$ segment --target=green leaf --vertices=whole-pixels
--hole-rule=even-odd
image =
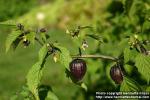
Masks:
[[[127,74],[131,75],[132,73],[133,75],[133,71],[135,67],[127,64],[126,65],[125,63],[124,68]]]
[[[42,75],[41,63],[40,62],[36,62],[38,63],[34,64],[30,70],[27,75],[27,85],[30,90],[32,93],[37,99],[38,100],[39,100],[38,94],[38,90],[37,89],[40,84],[41,79]]]
[[[124,8],[125,14],[127,14],[128,15],[132,6],[133,2],[133,0],[124,0],[123,5],[124,3]]]
[[[45,100],[59,100],[57,96],[51,91],[49,91]]]
[[[146,20],[143,24],[142,29],[142,33],[147,34],[149,34],[150,32],[150,21],[148,21]]]
[[[19,94],[19,95],[23,97],[24,99],[28,97],[29,98],[31,98],[29,100],[35,99],[34,98],[27,86],[25,86],[27,85],[23,86]]]
[[[140,93],[141,89],[138,83],[131,79],[127,77],[124,77],[124,79],[121,85],[120,90],[121,91],[123,91],[130,92],[128,91],[132,92],[139,91]]]
[[[85,83],[84,84],[82,81],[81,86],[86,92],[88,89]]]
[[[30,32],[30,33],[26,35],[27,39],[33,44],[35,43],[35,37],[36,33],[34,32]]]
[[[40,49],[39,54],[39,63],[40,61],[42,65],[43,60],[44,61],[47,54],[47,46],[45,45]]]
[[[62,64],[67,68],[68,68],[70,61],[71,63],[72,58],[71,58],[69,50],[67,48],[57,45],[54,46],[60,50],[60,56],[58,60],[59,60],[61,64]]]
[[[47,39],[46,34],[45,32],[41,32],[40,35],[43,41],[46,42]]]
[[[12,20],[7,20],[9,21],[0,22],[0,25],[11,26],[16,27],[16,22]]]
[[[22,32],[20,31],[13,31],[13,32],[9,34],[6,40],[6,45],[5,43],[6,48],[6,52],[9,52],[7,51],[11,48],[10,47],[15,40],[19,37],[20,34],[21,36]]]
[[[150,56],[147,56],[142,54],[138,54],[136,58],[136,60],[135,64],[138,69],[138,70],[144,77],[147,81],[149,84],[150,76]]]
[[[124,62],[127,63],[130,59],[132,56],[131,57],[132,54],[129,48],[125,48],[124,53]]]
[[[137,52],[134,50],[130,50],[129,48],[125,48],[124,51],[124,62],[127,63],[129,61],[135,61],[135,56],[136,58]]]
[[[37,89],[39,86],[41,81],[42,75],[42,70],[45,62],[47,51],[47,46],[45,45],[40,49],[39,54],[39,61],[33,65],[31,69],[29,71],[26,78],[27,78],[27,85],[30,90],[36,98],[38,100],[39,100],[38,91],[38,89]]]
[[[35,100],[35,99],[31,93],[26,85],[24,86],[16,93],[10,97],[10,100]]]
[[[40,99],[41,100],[58,100],[57,96],[54,94],[50,86],[46,85],[40,85],[38,88],[39,91],[38,91]]]

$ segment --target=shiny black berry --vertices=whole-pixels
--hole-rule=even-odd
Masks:
[[[110,75],[113,81],[117,84],[121,84],[123,80],[123,73],[120,68],[119,65],[115,65],[111,67],[110,71]]]
[[[86,66],[86,62],[84,60],[80,59],[75,59],[71,62],[70,62],[69,66],[70,68],[70,72],[72,76],[76,81],[80,81],[84,76],[86,72],[86,68],[87,70]]]

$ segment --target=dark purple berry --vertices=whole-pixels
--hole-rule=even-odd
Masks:
[[[80,59],[75,59],[70,63],[69,68],[70,66],[70,72],[72,76],[75,80],[80,81],[82,79],[86,72],[86,62],[84,60]]]
[[[110,75],[113,81],[115,81],[116,84],[121,84],[123,80],[123,73],[120,68],[119,65],[115,65],[111,67],[110,71]]]

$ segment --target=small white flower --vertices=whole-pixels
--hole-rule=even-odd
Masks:
[[[83,46],[81,46],[84,51],[87,47],[88,49],[88,45],[86,40],[83,40],[82,45]]]

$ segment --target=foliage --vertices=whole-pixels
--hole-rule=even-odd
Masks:
[[[141,89],[140,86],[137,84],[139,83],[137,83],[133,80],[129,78],[125,77],[124,76],[124,80],[122,84],[121,83],[120,91],[125,91],[130,92],[128,91],[133,92],[133,91],[136,92],[134,91],[138,92],[139,91],[140,93]]]
[[[149,70],[150,66],[150,57],[149,56],[141,55],[143,54],[138,54],[136,58],[136,62],[135,65],[137,66],[138,70],[144,77],[147,81],[149,85],[149,79],[150,81],[149,77],[150,79],[149,75],[150,77],[150,71],[149,73],[150,68]]]
[[[14,43],[21,34],[21,32],[19,31],[15,31],[10,34],[9,35],[7,38],[6,43],[6,53],[8,51],[10,47],[13,43],[13,41]]]
[[[26,79],[27,89],[29,93],[28,95],[31,94],[35,100],[58,100],[58,98],[50,88],[50,86],[44,85],[41,81],[43,74],[43,70],[46,60],[50,56],[52,56],[55,62],[59,61],[65,67],[67,75],[72,81],[76,85],[82,88],[78,90],[84,95],[84,99],[87,100],[95,96],[95,91],[142,91],[146,88],[149,92],[150,61],[149,41],[150,37],[149,30],[150,30],[149,23],[150,14],[149,13],[150,9],[150,5],[148,1],[144,0],[124,0],[110,1],[103,12],[106,12],[99,18],[100,14],[98,11],[99,7],[96,0],[79,1],[77,2],[76,0],[70,1],[66,4],[65,0],[57,0],[52,7],[52,12],[47,13],[50,19],[45,18],[43,22],[50,21],[52,24],[57,23],[58,26],[64,24],[76,24],[80,21],[80,25],[73,27],[67,29],[66,33],[63,38],[70,38],[70,40],[69,47],[67,47],[61,42],[52,41],[53,37],[45,31],[41,33],[40,28],[36,31],[32,27],[36,26],[38,22],[36,24],[36,19],[30,22],[31,23],[26,23],[26,20],[30,20],[30,16],[26,15],[17,21],[24,23],[22,24],[18,24],[23,26],[23,29],[17,26],[13,27],[13,30],[17,30],[9,34],[6,40],[6,51],[9,51],[10,46],[15,45],[15,49],[20,43],[26,47],[30,45],[30,42],[35,45],[34,41],[38,42],[42,46],[39,52],[39,58],[37,62],[32,66],[27,75]],[[71,77],[72,77],[68,68],[72,58],[81,58],[92,58],[90,60],[86,60],[88,67],[86,77],[80,82],[74,82]],[[123,73],[123,82],[119,84],[120,88],[114,88],[117,87],[111,79],[109,74],[106,74],[112,63],[107,60],[112,60]],[[63,22],[64,19],[60,19],[60,22],[57,22],[57,18],[66,16],[62,14],[65,12],[67,18],[71,18],[67,22]],[[36,15],[39,10],[34,10],[28,14],[31,15]],[[80,50],[74,55],[70,49]],[[57,12],[60,8],[64,8],[63,11]],[[49,4],[43,8],[44,9],[48,9]],[[101,58],[104,60],[98,61],[98,60],[97,59]],[[93,3],[96,7],[91,7]],[[75,9],[78,4],[79,8]],[[9,27],[8,23],[0,23],[3,24],[7,24]],[[49,10],[42,10],[48,12]],[[81,11],[84,11],[83,15]],[[98,67],[96,68],[90,68],[92,67]],[[76,97],[79,97],[78,93]],[[77,48],[74,47],[75,44]],[[37,26],[41,26],[41,24]],[[80,17],[77,19],[78,16]]]

